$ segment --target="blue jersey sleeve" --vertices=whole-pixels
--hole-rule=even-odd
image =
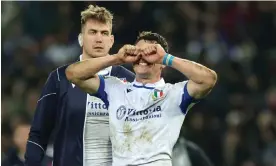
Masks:
[[[108,97],[106,92],[105,89],[105,81],[103,76],[99,76],[100,81],[100,85],[96,94],[94,95],[99,98],[104,102],[107,107],[108,110],[109,104]]]
[[[186,83],[185,84],[183,90],[182,98],[181,100],[180,107],[183,114],[186,114],[189,109],[189,106],[192,106],[200,101],[201,100],[197,100],[195,99],[191,96],[190,95],[188,92],[187,87],[188,82]]]

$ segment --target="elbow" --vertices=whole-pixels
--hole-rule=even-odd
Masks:
[[[210,73],[205,82],[206,88],[210,90],[216,85],[217,79],[217,73],[215,71],[211,70]]]
[[[192,96],[196,99],[200,99],[206,96],[211,92],[217,81],[217,76],[216,72],[215,72],[211,70],[208,75],[203,76],[205,77],[201,77],[202,79],[201,78],[201,83],[198,83],[196,87],[198,87],[195,89],[197,89],[195,94]]]
[[[65,71],[66,78],[71,82],[74,83],[76,83],[78,79],[76,76],[77,76],[76,72],[74,71],[71,65],[67,67]]]

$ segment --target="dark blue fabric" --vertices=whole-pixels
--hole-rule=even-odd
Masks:
[[[35,113],[30,131],[29,137],[29,141],[33,142],[35,143],[32,143],[28,142],[27,144],[26,155],[25,154],[26,162],[30,164],[28,165],[32,165],[41,164],[39,163],[43,160],[44,154],[44,150],[45,152],[48,142],[49,138],[55,123],[53,122],[56,118],[58,100],[59,90],[59,83],[57,73],[56,71],[53,71],[49,76],[43,89],[40,97],[40,101],[38,101]],[[41,147],[37,146],[40,145]],[[42,147],[43,149],[40,148]]]
[[[108,110],[109,104],[109,102],[107,97],[107,93],[105,91],[105,83],[104,78],[103,76],[99,76],[100,81],[100,85],[98,91],[95,95],[97,97],[101,99],[105,104]]]
[[[208,157],[204,151],[199,146],[192,142],[187,140],[185,140],[186,148],[187,149],[187,153],[191,162],[192,166],[214,166],[213,164]]]
[[[141,86],[133,84],[134,87],[139,88],[152,89],[156,89],[153,87]]]
[[[24,162],[20,160],[20,158],[18,157],[16,149],[10,149],[4,158],[1,163],[1,166],[24,166]]]
[[[37,143],[45,150],[48,143],[50,135],[54,132],[54,151],[53,162],[54,166],[83,166],[83,133],[85,116],[86,106],[87,94],[76,86],[73,87],[66,77],[64,72],[68,65],[61,67],[51,73],[43,89],[41,96],[51,93],[56,93],[56,95],[49,96],[38,102],[31,128],[29,136],[29,140]],[[45,152],[38,146],[28,142],[25,156],[26,160],[25,164],[29,166],[38,166],[42,161]],[[112,67],[111,75],[120,78],[124,78],[131,83],[134,79],[135,75],[131,72],[120,66]]]
[[[184,93],[183,92],[182,99],[180,105],[181,110],[183,114],[186,114],[187,113],[187,109],[188,107],[191,103],[195,103],[199,102],[199,100],[195,100],[192,96],[190,96],[188,92],[187,87],[188,82],[187,82],[184,87],[183,89]]]

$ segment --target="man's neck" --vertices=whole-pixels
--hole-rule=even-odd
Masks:
[[[84,60],[93,58],[95,58],[87,54],[83,51],[83,52],[81,56],[82,59],[80,60]],[[108,53],[106,56],[109,55]]]
[[[148,84],[153,84],[161,80],[161,79],[160,75],[159,77],[153,78],[142,78],[136,77],[136,81],[143,84],[143,85]]]
[[[83,52],[81,56],[81,60],[85,60],[87,59],[94,58],[88,55]]]

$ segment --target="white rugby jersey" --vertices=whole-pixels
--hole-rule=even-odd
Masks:
[[[107,108],[105,104],[101,99],[91,95],[87,94],[86,113],[85,125],[84,130],[85,131],[84,136],[84,157],[85,165],[90,166],[110,166],[112,162],[112,150],[110,138],[109,133],[109,120]],[[103,70],[97,74],[104,76],[110,75],[111,71],[111,67]]]
[[[179,136],[180,130],[186,114],[188,110],[194,103],[194,99],[188,95],[186,81],[174,84],[165,83],[163,79],[162,79],[154,84],[148,84],[144,85],[135,81],[132,83],[126,83],[114,77],[100,77],[100,85],[98,93],[101,98],[106,104],[108,106],[110,123],[110,133],[112,145],[113,159],[113,166],[137,165],[142,164],[148,166],[168,166],[172,165],[171,158],[172,150]]]
[[[110,166],[112,162],[112,150],[110,138],[109,133],[109,120],[107,108],[105,104],[101,99],[91,95],[87,94],[86,109],[86,114],[84,130],[84,149],[83,147],[84,155],[84,165],[89,166]],[[109,68],[104,69],[96,74],[104,76],[109,76],[111,72],[112,67],[107,67]],[[80,61],[82,58],[80,55]]]

